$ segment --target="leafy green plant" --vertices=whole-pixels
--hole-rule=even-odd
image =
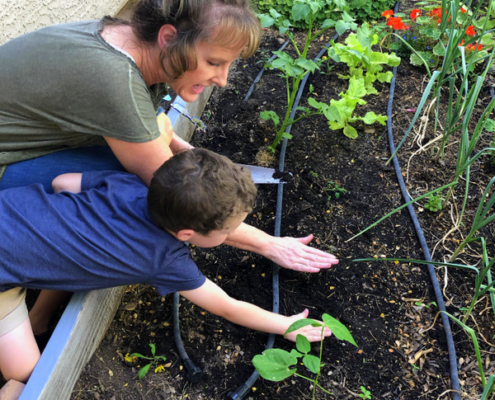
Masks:
[[[379,19],[382,11],[390,8],[397,2],[394,0],[376,0],[372,1],[362,0],[350,0],[349,4],[350,14],[358,20],[361,21],[375,21]]]
[[[294,39],[294,35],[290,30],[293,23],[271,7],[268,14],[260,15],[260,20],[263,27],[268,27],[275,25],[281,33],[288,36],[298,56],[294,59],[287,53],[280,50],[273,53],[279,57],[266,66],[270,70],[278,69],[286,82],[287,98],[287,108],[283,120],[273,111],[267,110],[260,114],[261,118],[273,121],[277,130],[275,138],[269,149],[273,152],[283,138],[291,139],[291,135],[287,131],[288,127],[299,120],[310,116],[322,114],[322,109],[312,113],[305,109],[303,115],[294,120],[291,114],[300,84],[305,75],[320,68],[322,60],[317,62],[307,59],[308,49],[315,38],[320,37],[323,32],[334,27],[340,35],[348,29],[355,29],[356,25],[351,17],[344,11],[339,12],[341,17],[336,21],[330,18],[325,19],[317,31],[313,32],[314,23],[316,18],[328,4],[346,4],[338,0],[295,0],[291,9],[292,22],[308,21],[308,25],[304,47],[300,49]]]
[[[372,399],[370,391],[365,388],[367,387],[361,386],[360,387],[361,393],[358,395],[363,399]]]
[[[424,205],[424,209],[425,208],[432,212],[437,212],[441,210],[442,209],[442,205],[443,199],[440,195],[441,194],[431,194],[428,199],[428,202]]]
[[[294,375],[309,381],[313,382],[312,399],[315,399],[315,395],[316,387],[328,394],[332,394],[318,384],[318,380],[321,372],[322,362],[323,340],[323,333],[325,326],[331,329],[334,336],[341,340],[345,340],[357,347],[357,345],[348,329],[344,325],[334,318],[327,314],[322,315],[323,324],[317,321],[310,319],[302,319],[297,321],[290,326],[285,333],[286,335],[308,325],[317,326],[322,326],[322,332],[319,357],[309,354],[311,350],[311,344],[305,336],[301,335],[297,335],[296,340],[296,350],[294,349],[290,352],[280,349],[270,349],[266,350],[260,355],[255,355],[252,361],[254,366],[260,375],[265,379],[278,382]],[[297,372],[298,359],[302,359],[302,364],[316,377],[310,378]]]
[[[372,46],[378,44],[378,35],[365,23],[354,33],[349,34],[344,43],[336,43],[332,41],[327,55],[336,62],[346,63],[349,69],[349,75],[339,75],[339,79],[349,79],[349,87],[347,91],[340,94],[340,100],[331,99],[330,105],[318,102],[314,98],[309,98],[308,103],[326,116],[331,130],[343,129],[343,133],[350,138],[357,138],[358,134],[356,129],[351,125],[359,120],[369,125],[379,122],[382,126],[386,124],[387,116],[378,115],[371,111],[366,113],[364,117],[356,116],[354,112],[357,105],[367,104],[363,98],[367,95],[378,93],[372,84],[376,81],[389,83],[394,75],[391,71],[383,72],[383,66],[399,66],[400,58],[393,54],[372,51]]]
[[[128,357],[133,358],[141,359],[150,361],[146,366],[141,367],[138,373],[138,378],[141,380],[146,376],[149,371],[151,367],[157,367],[155,373],[160,367],[160,363],[166,361],[166,357],[156,355],[156,348],[154,344],[150,343],[149,345],[151,348],[152,357],[148,357],[143,355],[139,353],[133,353]]]
[[[257,0],[258,11],[261,13],[270,13],[272,9],[290,22],[292,26],[302,29],[308,29],[310,25],[317,26],[323,25],[328,18],[336,20],[340,18],[341,11],[346,10],[347,12],[348,8],[346,0],[315,0],[310,3],[319,3],[319,11],[316,13],[312,22],[307,14],[304,18],[299,18],[295,19],[293,16],[293,9],[298,0]]]
[[[331,200],[333,193],[333,196],[337,199],[339,199],[341,194],[344,195],[347,191],[348,190],[342,187],[337,183],[333,181],[328,181],[328,183],[325,189],[327,193],[327,201]]]

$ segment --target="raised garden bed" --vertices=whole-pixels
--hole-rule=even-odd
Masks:
[[[325,341],[323,352],[324,367],[319,381],[332,395],[319,392],[319,399],[357,399],[363,385],[376,399],[451,399],[450,369],[444,331],[439,319],[434,323],[437,308],[426,266],[404,263],[384,262],[356,263],[352,259],[372,257],[424,258],[409,215],[403,210],[352,241],[348,239],[403,203],[394,170],[386,161],[390,156],[385,126],[377,125],[360,130],[358,138],[351,140],[338,131],[330,131],[324,118],[314,117],[294,124],[285,159],[285,170],[293,173],[293,180],[284,187],[281,235],[298,237],[314,233],[313,246],[335,253],[341,262],[330,270],[315,274],[305,274],[280,269],[280,313],[292,314],[309,307],[311,318],[320,318],[324,311],[337,318],[350,329],[359,347],[355,348],[331,338]],[[189,355],[205,374],[203,380],[195,384],[190,383],[175,348],[172,325],[172,295],[160,299],[150,287],[135,286],[128,288],[104,340],[83,372],[70,399],[222,399],[243,384],[253,370],[251,359],[265,349],[267,335],[235,326],[183,301],[180,308],[182,335]],[[284,83],[276,72],[266,72],[248,101],[242,100],[263,64],[263,56],[280,47],[280,37],[267,33],[259,53],[248,61],[239,60],[234,66],[227,86],[214,92],[202,117],[208,128],[206,134],[194,136],[192,144],[222,153],[238,163],[260,164],[259,151],[273,140],[273,126],[258,116],[264,109],[279,110],[286,104]],[[193,256],[204,272],[232,296],[272,309],[272,264],[256,255],[223,246],[213,250],[191,249]],[[414,155],[417,149],[413,133],[398,154],[412,198],[449,182],[456,160],[454,152],[447,154],[440,169],[424,151]],[[408,127],[425,85],[424,71],[403,62],[398,70],[392,115],[397,144]],[[456,234],[440,242],[450,224],[449,210],[431,214],[421,203],[416,210],[435,260],[442,260],[455,248]],[[478,398],[480,382],[472,347],[464,332],[456,326],[452,326],[459,364],[461,386],[466,398]],[[437,270],[449,312],[456,314],[470,298],[474,279],[472,274],[443,268]],[[259,379],[246,397],[253,399],[310,399],[309,382],[293,377],[277,383]],[[274,229],[277,187],[260,185],[257,206],[246,222],[272,233]],[[344,68],[337,64],[330,72],[325,69],[308,78],[315,96],[320,102],[336,97],[344,88],[345,82],[336,77]],[[476,330],[486,339],[481,343],[483,359],[488,371],[493,370],[493,315],[484,299],[475,309]],[[138,366],[125,363],[126,353],[150,354],[149,343],[155,343],[157,354],[167,356],[165,372],[148,374],[142,381],[137,379]],[[469,226],[484,189],[495,172],[495,167],[484,157],[472,183],[465,224]],[[367,98],[368,105],[357,110],[362,116],[367,110],[386,115],[390,84],[376,84],[379,94]],[[491,99],[487,84],[478,103],[480,114]],[[489,248],[493,249],[495,233],[492,225],[483,230]],[[316,55],[331,37],[327,35],[310,50]],[[291,350],[294,345],[278,337],[274,346]],[[476,261],[476,247],[461,258],[469,263]],[[492,137],[485,137],[478,145],[486,148]],[[424,142],[433,137],[434,132],[427,130]],[[279,166],[276,158],[270,166]],[[300,105],[305,103],[307,88]]]

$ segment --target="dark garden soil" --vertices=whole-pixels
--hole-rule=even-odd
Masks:
[[[357,263],[353,259],[371,257],[424,258],[408,212],[399,212],[364,234],[350,241],[351,237],[403,203],[394,170],[386,162],[390,155],[385,125],[362,128],[356,140],[351,140],[338,131],[329,130],[324,118],[313,117],[293,125],[285,159],[285,170],[292,173],[293,179],[284,185],[281,235],[299,237],[314,233],[313,246],[337,255],[341,263],[315,275],[280,269],[280,313],[290,315],[309,308],[311,318],[319,319],[324,312],[333,315],[349,328],[358,344],[358,348],[332,338],[325,340],[323,351],[324,366],[319,381],[332,395],[317,390],[317,399],[358,399],[362,385],[369,390],[373,399],[449,399],[451,384],[445,335],[439,319],[433,324],[437,310],[427,267],[406,263],[383,262]],[[202,381],[195,384],[189,382],[174,343],[172,323],[172,295],[161,299],[150,287],[134,286],[128,289],[109,331],[76,385],[71,399],[222,399],[241,386],[253,371],[252,357],[263,352],[268,335],[236,326],[182,300],[180,310],[181,331],[189,357],[205,372]],[[286,102],[285,83],[275,72],[267,71],[247,102],[242,101],[250,85],[263,65],[262,58],[280,46],[277,35],[266,33],[260,52],[253,58],[235,63],[226,88],[215,90],[202,118],[208,128],[205,135],[196,134],[192,144],[219,152],[240,163],[260,165],[259,151],[274,139],[273,125],[258,118],[263,109],[280,111]],[[271,310],[272,304],[272,263],[257,255],[223,246],[213,250],[191,249],[192,255],[204,273],[232,296]],[[411,196],[415,197],[451,181],[456,154],[448,154],[441,164],[434,163],[427,151],[417,153],[407,170],[407,161],[419,147],[412,142],[418,135],[413,132],[401,151],[399,157]],[[394,132],[398,143],[408,126],[426,83],[423,71],[403,62],[398,71],[393,111]],[[435,214],[425,210],[423,201],[416,209],[435,260],[441,261],[452,252],[461,235],[456,231],[436,246],[452,225],[449,208]],[[293,376],[279,383],[259,379],[245,397],[251,399],[310,399],[310,382]],[[453,326],[464,398],[479,399],[480,380],[471,344],[462,330]],[[455,313],[470,299],[474,277],[466,272],[437,270],[449,312]],[[309,79],[300,105],[306,105],[310,83],[317,101],[329,101],[346,88],[347,82],[336,78],[345,69],[337,65],[329,72],[324,68]],[[257,204],[247,222],[269,233],[274,233],[277,187],[260,184]],[[473,314],[482,336],[483,363],[493,374],[493,317],[485,297]],[[138,365],[128,365],[124,360],[125,354],[135,352],[150,355],[149,343],[155,343],[157,354],[167,356],[165,373],[150,372],[142,381],[137,378]],[[483,158],[473,176],[466,222],[468,227],[484,190],[495,169]],[[379,94],[368,98],[368,104],[357,109],[360,116],[369,110],[386,115],[390,84],[376,84]],[[481,112],[490,99],[488,83],[478,104]],[[494,225],[483,231],[493,254]],[[475,247],[461,257],[465,262],[477,263]],[[294,345],[278,336],[275,347],[291,350]],[[330,38],[324,36],[312,49],[315,55]],[[420,142],[424,144],[434,137],[430,127]],[[318,354],[320,345],[315,343],[312,354]],[[333,183],[346,190],[339,195]],[[485,147],[491,138],[486,138],[481,147]],[[275,159],[269,166],[279,167]],[[306,373],[301,365],[298,373]]]

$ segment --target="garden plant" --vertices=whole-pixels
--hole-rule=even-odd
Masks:
[[[319,385],[318,380],[321,373],[321,367],[325,365],[322,361],[323,341],[323,331],[325,326],[331,329],[332,333],[337,339],[346,341],[357,347],[357,345],[348,329],[339,321],[325,313],[322,316],[323,324],[317,321],[310,319],[302,319],[292,324],[286,331],[284,336],[303,327],[309,325],[322,327],[322,336],[319,357],[309,354],[311,350],[311,344],[305,336],[301,335],[297,335],[296,342],[296,350],[289,351],[274,348],[265,350],[262,355],[257,355],[252,359],[253,364],[260,375],[265,379],[277,382],[288,378],[293,375],[312,382],[313,383],[312,396],[314,400],[317,387],[327,394],[331,394],[329,391]],[[301,359],[302,363],[316,377],[310,378],[297,372],[297,365],[300,361],[297,359]]]

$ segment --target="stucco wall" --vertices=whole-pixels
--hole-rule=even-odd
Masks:
[[[98,19],[105,15],[115,15],[125,7],[129,0],[0,0],[0,44],[5,42],[20,35],[48,25],[73,21],[78,21],[92,19]]]

